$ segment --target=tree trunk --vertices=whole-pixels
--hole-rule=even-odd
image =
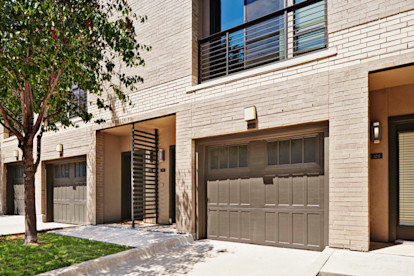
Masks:
[[[23,146],[23,155],[24,177],[24,190],[25,212],[25,244],[32,244],[37,243],[37,229],[36,222],[35,199],[35,173],[33,153],[33,144],[28,144]]]

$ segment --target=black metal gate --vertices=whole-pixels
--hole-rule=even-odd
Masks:
[[[131,213],[132,227],[135,227],[135,221],[137,220],[141,221],[145,219],[155,219],[157,222],[158,208],[158,130],[154,128],[154,133],[146,132],[135,129],[135,124],[132,124],[131,158]]]

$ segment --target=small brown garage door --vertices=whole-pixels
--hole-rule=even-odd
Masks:
[[[69,223],[74,224],[86,224],[87,219],[86,216],[86,200],[87,196],[86,175],[86,161],[74,162],[54,165],[51,167],[53,171],[53,217],[55,222]]]
[[[7,191],[8,196],[7,198],[8,214],[24,215],[25,211],[24,200],[24,170],[23,166],[15,165],[8,165],[7,169],[8,173],[7,181],[8,186]]]
[[[207,194],[207,237],[213,239],[317,250],[323,250],[326,243],[326,200],[324,167],[323,157],[324,137],[323,133],[316,133],[283,138],[270,138],[263,140],[248,141],[232,144],[213,145],[206,148]]]

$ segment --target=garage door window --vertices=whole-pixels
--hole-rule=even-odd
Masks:
[[[23,178],[24,176],[24,167],[16,167],[15,172],[15,178]]]
[[[236,168],[240,168],[247,167],[247,145],[240,145],[238,146],[227,146],[217,147],[210,149],[210,169],[221,169]]]
[[[316,158],[318,150],[317,143],[317,137],[307,137],[305,138],[289,139],[277,141],[271,141],[267,143],[267,148],[268,166],[288,165],[299,164],[314,163],[318,160]]]
[[[75,164],[75,177],[86,177],[86,162],[78,162],[76,163]]]
[[[55,178],[68,178],[69,176],[69,164],[63,164],[61,165],[56,165],[55,168]]]

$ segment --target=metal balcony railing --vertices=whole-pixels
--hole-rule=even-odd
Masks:
[[[254,20],[199,40],[199,83],[211,79],[228,75],[237,72],[273,62],[284,60],[306,53],[327,47],[327,11],[326,0],[308,0],[302,2]]]

